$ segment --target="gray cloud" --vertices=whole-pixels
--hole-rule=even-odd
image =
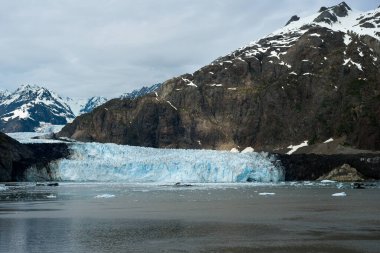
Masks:
[[[52,1],[38,0],[3,0],[0,12],[0,88],[12,90],[21,84],[40,84],[52,89],[63,95],[82,97],[94,95],[115,96],[141,86],[156,83],[184,73],[190,73],[220,56],[261,37],[284,25],[291,15],[297,14],[303,16],[314,13],[322,6],[330,6],[341,2],[334,0],[301,1],[295,0],[272,0],[268,1],[250,0],[164,0],[160,1],[154,0],[125,1],[121,0],[56,0]],[[368,10],[377,7],[378,0],[356,1],[347,1],[351,7],[361,10]]]

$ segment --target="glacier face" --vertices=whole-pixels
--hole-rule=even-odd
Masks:
[[[263,154],[255,153],[233,153],[225,151],[201,150],[188,150],[158,149],[110,144],[88,143],[77,143],[69,145],[72,153],[70,159],[64,159],[58,162],[58,175],[61,180],[76,181],[102,181],[143,182],[166,182],[171,183],[175,182],[196,183],[224,183],[253,181],[262,182],[276,182],[284,180],[284,174],[282,168],[273,164],[271,160]]]

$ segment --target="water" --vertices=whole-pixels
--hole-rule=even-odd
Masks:
[[[58,187],[36,186],[32,183],[18,184],[10,186],[0,185],[0,252],[339,252],[377,252],[380,247],[380,190],[379,183],[363,190],[351,189],[349,184],[302,182],[274,184],[199,184],[176,187],[171,185],[112,183],[62,183]],[[346,197],[332,197],[332,193],[345,192]]]

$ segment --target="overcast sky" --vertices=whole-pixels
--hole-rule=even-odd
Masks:
[[[2,0],[0,11],[0,89],[15,90],[20,84],[38,84],[53,90],[63,96],[84,97],[98,95],[113,97],[140,87],[154,84],[185,73],[191,73],[220,56],[224,55],[283,26],[292,15],[297,14],[302,17],[315,13],[322,6],[330,6],[342,2],[333,0],[185,0],[22,0]],[[348,0],[347,3],[353,8],[364,11],[376,8],[379,4],[379,0]]]

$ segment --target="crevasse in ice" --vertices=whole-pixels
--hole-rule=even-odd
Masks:
[[[279,166],[275,166],[267,156],[257,153],[234,153],[223,151],[201,150],[188,150],[160,149],[139,147],[111,144],[87,143],[77,143],[70,146],[72,154],[70,158],[61,160],[58,164],[58,171],[59,175],[62,180],[84,181],[114,181],[137,182],[242,182],[250,181],[267,182],[277,182],[283,180],[283,171]]]

